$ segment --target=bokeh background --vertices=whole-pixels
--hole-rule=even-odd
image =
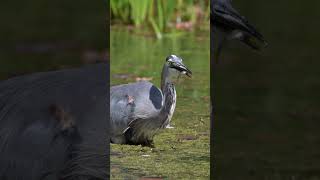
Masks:
[[[5,79],[15,76],[34,72],[60,69],[80,66],[84,64],[100,62],[102,61],[107,62],[109,51],[109,3],[102,1],[90,2],[82,0],[75,2],[59,0],[58,1],[24,0],[18,2],[14,1],[5,0],[1,2],[0,11],[0,19],[1,23],[0,34],[0,79]]]
[[[111,56],[110,67],[111,71],[110,84],[114,85],[145,80],[151,81],[158,87],[160,86],[161,72],[166,57],[172,53],[182,57],[184,63],[193,73],[192,79],[182,76],[176,86],[177,94],[177,103],[175,112],[173,116],[171,125],[175,127],[174,129],[163,129],[155,137],[154,142],[155,148],[127,145],[111,144],[111,179],[209,179],[210,156],[209,152],[210,138],[210,113],[209,109],[210,101],[209,91],[210,63],[209,5],[209,1],[201,1],[191,0],[187,1],[175,0],[161,0],[153,1],[148,0],[132,1],[128,0],[118,1],[110,1],[112,13],[111,18],[111,32],[110,36],[111,48]]]
[[[214,69],[215,111],[214,134],[214,159],[215,169],[213,175],[213,179],[265,179],[276,180],[280,179],[313,180],[320,179],[320,133],[319,129],[320,123],[320,84],[319,79],[320,75],[319,32],[320,2],[313,0],[307,2],[294,0],[274,1],[276,0],[266,1],[248,0],[244,1],[233,1],[234,7],[262,32],[269,43],[268,47],[260,53],[253,52],[241,44],[236,42],[230,43],[227,49],[223,50],[221,59]]]

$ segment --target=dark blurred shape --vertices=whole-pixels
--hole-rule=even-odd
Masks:
[[[214,155],[216,167],[212,178],[216,180],[235,179],[255,180],[259,179],[280,180],[292,179],[301,180],[315,180],[320,179],[320,133],[319,129],[320,123],[320,98],[319,93],[320,89],[319,76],[320,57],[319,48],[320,32],[319,34],[320,1],[312,0],[307,2],[286,0],[280,1],[276,0],[258,1],[232,1],[238,8],[260,26],[265,35],[272,44],[261,54],[251,53],[241,48],[231,48],[224,56],[223,62],[214,68],[215,104],[216,110]]]
[[[0,180],[77,179],[109,179],[109,142],[107,125],[108,121],[109,111],[107,104],[109,97],[109,67],[108,63],[109,45],[109,2],[80,0],[75,2],[59,0],[55,1],[29,0],[13,1],[3,0],[0,7],[0,60],[0,83]],[[85,64],[96,64],[91,66],[79,68]]]
[[[107,55],[109,51],[109,2],[101,1],[88,3],[88,1],[80,0],[75,3],[73,2],[59,0],[55,1],[28,0],[22,0],[18,3],[6,0],[1,3],[0,10],[0,19],[1,23],[0,34],[0,79],[6,79],[15,75],[26,74],[34,72],[54,70],[66,68],[78,67],[84,64],[90,64],[102,62],[106,62]],[[92,54],[98,54],[98,56],[93,57]]]
[[[31,180],[46,179],[108,179],[109,175],[109,141],[107,119],[109,111],[107,106],[109,95],[109,88],[106,86],[108,70],[107,64],[99,64],[81,68],[33,74],[19,77],[0,82],[0,179],[4,180],[33,179]]]
[[[250,24],[246,18],[242,16],[233,8],[231,4],[231,0],[211,0],[211,6],[210,17],[211,25],[213,29],[218,29],[220,33],[217,37],[219,42],[218,41],[218,46],[216,51],[217,53],[217,58],[218,58],[225,40],[230,40],[234,39],[238,40],[242,42],[250,47],[255,50],[259,50],[262,48],[267,46],[267,43],[262,35],[257,31],[255,27]]]

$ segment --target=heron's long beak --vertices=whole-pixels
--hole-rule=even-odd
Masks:
[[[173,68],[177,69],[177,70],[191,78],[192,77],[192,73],[184,64],[180,63],[176,64],[174,64]]]

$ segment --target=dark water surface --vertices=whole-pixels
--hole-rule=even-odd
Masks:
[[[250,0],[246,1],[234,1],[234,5],[251,23],[255,24],[269,42],[269,46],[262,53],[254,53],[238,43],[233,43],[224,51],[219,63],[215,68],[215,103],[216,107],[215,126],[215,168],[214,179],[220,179],[265,179],[300,179],[313,180],[320,179],[320,133],[319,129],[320,123],[320,73],[319,69],[320,65],[319,41],[320,37],[319,29],[320,5],[319,1],[257,1]]]

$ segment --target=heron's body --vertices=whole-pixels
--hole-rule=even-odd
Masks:
[[[0,82],[0,179],[5,180],[17,180],[30,179],[34,180],[51,179],[105,179],[108,177],[107,164],[108,159],[107,127],[107,123],[106,119],[108,115],[107,106],[107,66],[104,64],[100,64],[83,68],[33,74],[14,78]]]
[[[110,93],[111,133],[111,140],[113,143],[124,144],[141,144],[150,145],[154,136],[158,130],[169,126],[170,121],[174,112],[176,103],[176,93],[174,80],[179,73],[184,72],[191,74],[191,72],[181,62],[181,72],[166,64],[164,66],[162,73],[162,78],[161,89],[158,88],[150,82],[145,81],[115,86],[111,87]]]
[[[176,97],[174,86],[172,85],[171,93],[164,97],[161,90],[159,89],[151,83],[146,81],[139,82],[111,87],[110,97],[112,133],[111,134],[113,143],[125,143],[128,141],[132,143],[139,142],[143,143],[145,140],[147,144],[151,140],[158,129],[165,127],[169,124],[175,108],[175,95]],[[134,128],[135,135],[130,135],[133,137],[125,138],[134,132],[130,128]],[[168,110],[163,108],[166,102],[168,106]],[[114,108],[124,110],[122,111],[115,111]],[[127,129],[130,123],[131,123],[131,127]],[[157,118],[161,115],[161,119]],[[140,121],[144,123],[139,123]],[[134,122],[135,126],[133,127]]]

